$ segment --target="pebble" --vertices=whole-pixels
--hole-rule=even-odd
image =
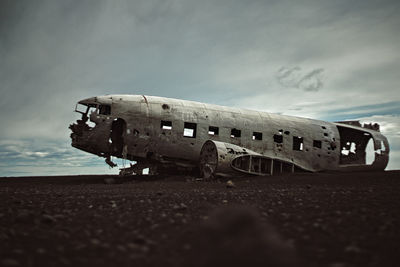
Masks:
[[[226,183],[226,187],[229,188],[235,188],[236,187],[234,183],[230,180],[229,179]]]
[[[46,252],[46,250],[42,248],[39,248],[35,251],[39,254],[45,254]]]
[[[173,206],[173,210],[178,211],[182,211],[187,209],[188,208],[187,205],[183,204],[185,203],[180,203],[180,205],[175,205]]]
[[[116,182],[117,181],[113,178],[105,178],[104,181],[105,184],[115,184]]]
[[[361,252],[361,249],[357,246],[353,244],[350,245],[345,248],[345,252],[352,253],[357,253]]]
[[[90,239],[91,244],[95,245],[99,245],[100,243],[101,242],[97,239],[93,238],[94,239]]]
[[[32,217],[33,213],[27,210],[19,210],[17,215],[16,217],[16,221],[19,222],[29,222],[31,219],[31,215]]]
[[[126,248],[122,245],[117,245],[117,249],[122,252],[126,252]]]
[[[44,223],[51,224],[57,221],[56,220],[53,216],[47,214],[43,214],[45,215],[42,215],[42,222]]]
[[[113,200],[111,200],[110,203],[112,208],[116,208],[117,206],[116,202]]]

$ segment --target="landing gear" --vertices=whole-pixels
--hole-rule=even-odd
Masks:
[[[121,168],[119,174],[121,176],[122,176],[143,175],[143,170],[148,168],[149,170],[148,176],[149,175],[154,175],[158,174],[157,170],[157,166],[153,164],[150,164],[146,162],[142,163],[143,162],[138,162],[134,164],[130,163],[130,167],[125,168]]]
[[[117,166],[117,164],[112,161],[109,155],[105,160],[106,163],[112,168]]]
[[[214,175],[217,168],[218,160],[218,154],[216,146],[211,142],[206,142],[203,146],[200,155],[200,173],[202,177],[206,180],[210,180],[214,178]]]

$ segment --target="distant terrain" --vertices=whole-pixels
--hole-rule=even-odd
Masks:
[[[188,176],[151,177],[147,176],[122,177],[108,176],[8,177],[0,178],[0,266],[244,266],[328,266],[333,267],[356,266],[400,266],[400,171],[361,173],[306,173],[269,177],[244,177],[232,178],[233,183],[227,183],[227,179],[208,182]]]

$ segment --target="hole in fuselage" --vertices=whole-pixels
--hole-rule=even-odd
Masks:
[[[341,151],[340,156],[340,165],[365,165],[372,164],[374,160],[374,148],[372,136],[368,133],[361,130],[338,126],[338,128],[340,135],[340,147]]]
[[[120,157],[122,156],[122,154],[124,143],[124,134],[126,131],[126,123],[123,119],[119,118],[113,121],[110,133],[111,147],[111,154],[115,156]]]

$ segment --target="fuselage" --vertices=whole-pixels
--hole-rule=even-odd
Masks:
[[[77,103],[83,106],[81,123],[72,125],[72,146],[103,157],[114,156],[136,161],[147,160],[161,163],[174,162],[182,165],[197,166],[200,152],[207,139],[236,145],[251,150],[264,156],[292,163],[302,169],[310,171],[337,170],[384,170],[388,162],[389,147],[386,137],[376,130],[354,126],[342,123],[334,123],[317,120],[221,106],[161,97],[137,95],[108,95],[85,99]],[[368,165],[366,161],[366,149],[368,142],[372,142],[375,152],[375,159]],[[86,122],[87,118],[96,125],[90,127]]]

